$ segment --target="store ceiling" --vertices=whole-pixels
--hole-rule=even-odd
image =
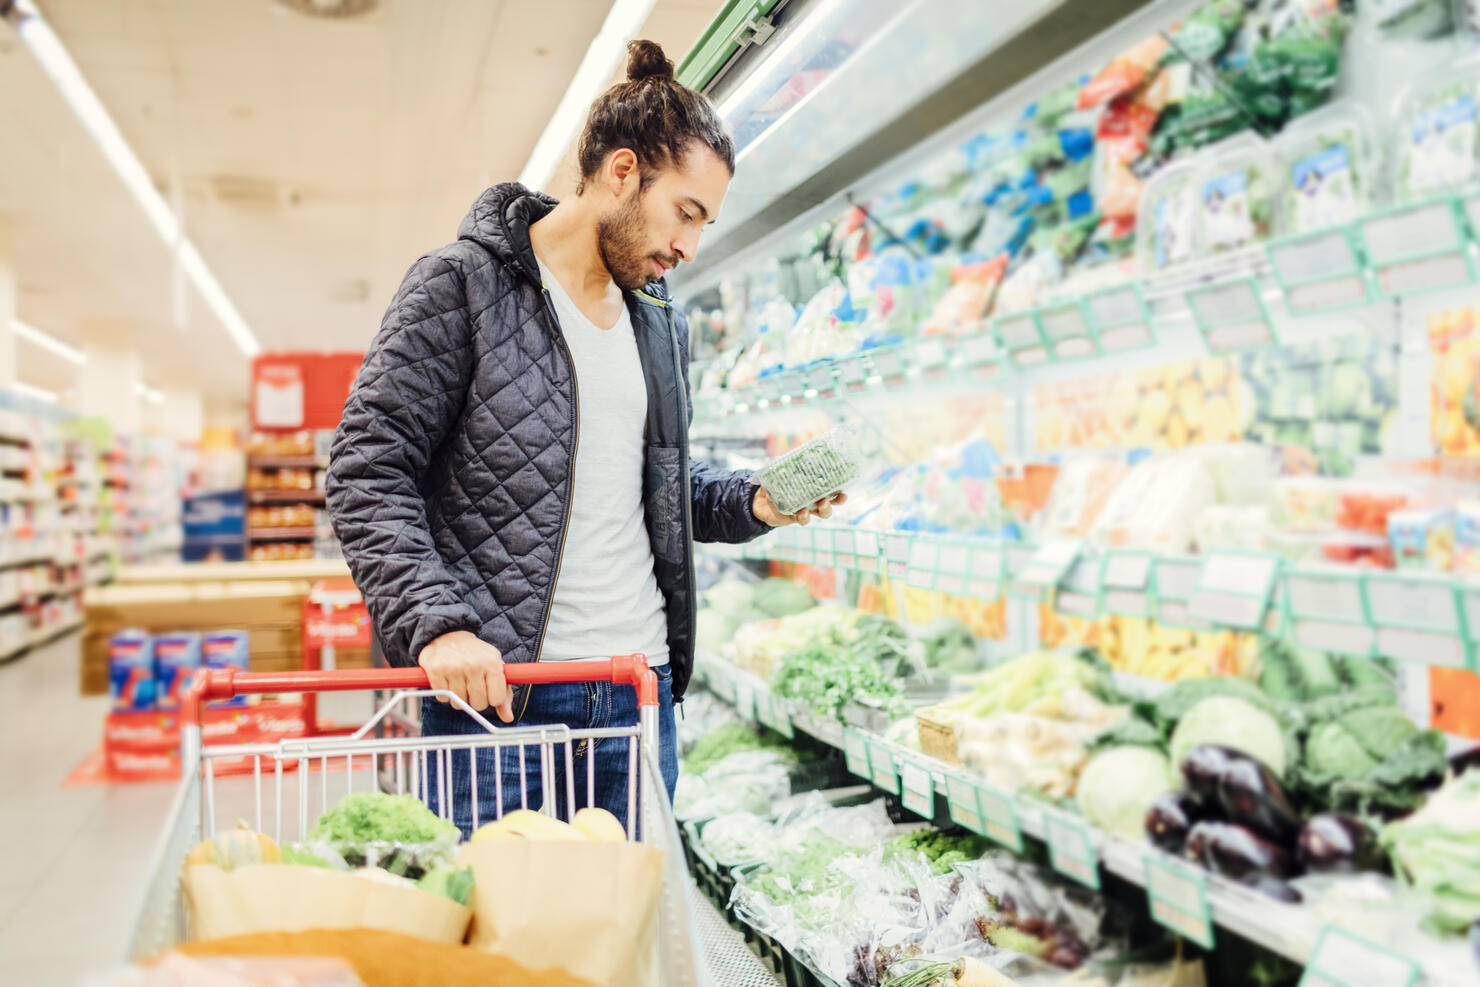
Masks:
[[[313,18],[288,10],[276,0],[38,0],[38,5],[161,189],[172,198],[178,176],[187,231],[266,349],[362,350],[401,277],[418,255],[453,239],[461,216],[484,186],[516,177],[610,7],[610,0],[381,0],[369,15],[346,19]],[[191,295],[187,329],[175,328],[171,256],[41,70],[7,27],[0,27],[0,215],[11,220],[20,318],[76,346],[105,343],[139,348],[149,384],[204,389],[216,406],[240,404],[246,395],[247,363],[201,300]],[[659,41],[675,59],[689,47],[719,6],[717,0],[659,0],[641,34]],[[19,342],[19,377],[29,383],[66,390],[74,381],[73,367],[36,346]]]

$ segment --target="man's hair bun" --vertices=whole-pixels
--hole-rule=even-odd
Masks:
[[[628,80],[636,82],[655,77],[670,80],[674,78],[674,65],[665,55],[660,45],[650,40],[635,40],[628,44],[629,59],[627,71]]]

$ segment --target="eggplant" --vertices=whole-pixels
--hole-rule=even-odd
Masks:
[[[1238,751],[1217,745],[1205,744],[1192,748],[1183,758],[1179,767],[1186,784],[1187,790],[1205,806],[1210,807],[1217,804],[1219,784],[1232,758],[1244,757]]]
[[[1278,878],[1264,876],[1260,876],[1250,881],[1244,881],[1248,886],[1268,896],[1280,901],[1292,904],[1298,904],[1303,901],[1303,897],[1298,890],[1286,881]]]
[[[1151,842],[1158,847],[1174,854],[1182,852],[1188,833],[1192,826],[1203,818],[1202,806],[1194,796],[1184,791],[1165,792],[1153,802],[1146,819],[1146,831]]]
[[[1332,813],[1313,816],[1301,830],[1298,839],[1298,859],[1304,870],[1313,873],[1349,873],[1381,869],[1381,853],[1372,832],[1361,822],[1353,817]]]
[[[1265,765],[1253,758],[1235,752],[1226,760],[1218,785],[1218,801],[1229,821],[1248,827],[1263,836],[1288,847],[1301,828],[1301,821],[1276,777]]]
[[[1285,849],[1261,837],[1246,827],[1226,822],[1204,821],[1196,824],[1188,834],[1186,845],[1187,854],[1215,873],[1249,883],[1262,877],[1283,878],[1291,876],[1294,870],[1292,857]]]

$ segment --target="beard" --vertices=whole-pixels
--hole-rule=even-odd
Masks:
[[[616,285],[625,290],[638,290],[659,279],[652,269],[652,262],[656,260],[671,268],[676,265],[678,259],[646,250],[647,230],[641,210],[641,191],[628,202],[600,219],[597,224],[598,250],[604,264]]]

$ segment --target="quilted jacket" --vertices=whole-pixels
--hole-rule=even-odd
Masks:
[[[354,579],[362,591],[388,661],[408,666],[428,643],[448,631],[467,630],[500,649],[506,662],[535,661],[543,639],[563,551],[580,415],[601,412],[580,407],[576,374],[530,244],[529,227],[553,208],[555,200],[512,183],[487,189],[462,222],[457,242],[422,256],[407,273],[362,364],[334,439],[327,481],[328,506]],[[688,326],[661,282],[626,296],[648,392],[643,495],[657,582],[665,598],[674,696],[680,699],[692,671],[696,603],[692,541],[745,541],[767,530],[750,508],[755,488],[747,474],[721,470],[688,458]],[[528,697],[516,694],[515,711],[522,714]]]

